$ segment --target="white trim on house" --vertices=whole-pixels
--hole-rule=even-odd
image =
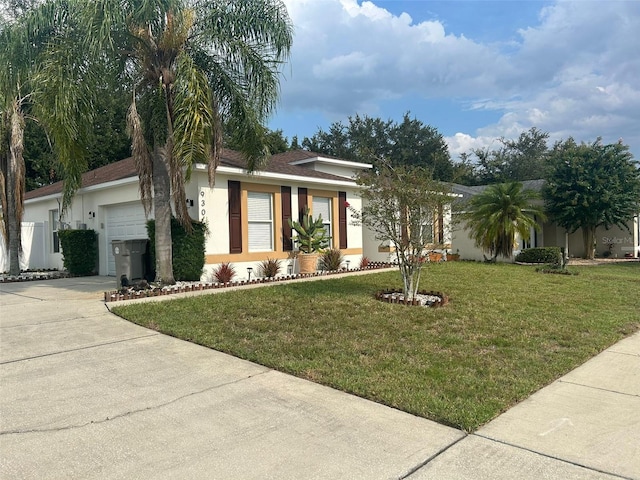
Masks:
[[[92,192],[130,184],[133,183],[138,184],[138,178],[136,174],[135,176],[125,178],[96,185],[81,188],[76,192],[74,196],[77,196]],[[27,204],[50,200],[61,199],[63,196],[63,192],[58,192],[53,194],[33,198],[25,200],[24,203]]]
[[[316,163],[339,166],[364,170],[368,170],[374,166],[372,164],[350,161],[317,156],[319,157],[316,157],[290,162],[290,165],[302,165],[310,163]]]
[[[303,176],[270,172],[260,171],[256,171],[252,173],[248,173],[245,169],[235,167],[219,166],[216,170],[216,174],[240,175],[249,178],[255,178],[268,179],[276,181],[282,180],[290,182],[296,182],[311,183],[325,185],[351,187],[356,187],[357,185],[353,180],[349,180],[346,176],[344,180],[338,180],[315,177]],[[207,171],[207,166],[202,164],[196,164],[197,171]]]

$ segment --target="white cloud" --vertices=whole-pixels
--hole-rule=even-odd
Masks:
[[[448,146],[450,154],[453,159],[457,159],[462,154],[478,149],[492,148],[498,144],[495,138],[491,136],[480,136],[472,137],[471,135],[463,133],[457,133],[450,137],[445,137],[445,140]]]
[[[636,51],[640,27],[640,2],[626,1],[590,2],[560,1],[542,9],[537,23],[518,31],[519,37],[506,39],[504,44],[482,44],[447,31],[444,23],[435,19],[415,23],[409,14],[394,15],[370,1],[342,0],[285,0],[296,30],[290,70],[282,87],[281,110],[296,112],[311,110],[333,120],[356,114],[377,114],[381,102],[412,97],[460,100],[460,107],[501,113],[500,121],[490,125],[479,125],[475,131],[461,132],[448,138],[453,154],[467,145],[487,146],[491,139],[503,136],[511,139],[532,126],[551,132],[552,140],[572,136],[578,140],[592,141],[599,135],[612,142],[622,137],[640,157],[640,57]],[[438,127],[431,111],[426,119],[408,103],[402,110],[410,110],[421,119]]]
[[[447,34],[443,25],[438,20],[414,23],[408,14],[396,16],[370,2],[359,4],[354,0],[328,0],[322,1],[286,0],[295,28],[295,35],[290,73],[283,88],[282,107],[288,109],[317,107],[328,113],[343,112],[347,115],[362,111],[362,107],[375,101],[412,93],[431,98],[460,94],[464,89],[481,90],[495,90],[494,80],[482,72],[486,63],[503,62],[503,68],[509,68],[490,48],[475,43],[463,37]]]

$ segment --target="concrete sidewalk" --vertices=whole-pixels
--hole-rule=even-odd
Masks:
[[[421,479],[580,479],[613,478],[640,479],[640,331],[606,350],[581,366],[514,407],[443,453],[410,478],[414,480]]]
[[[90,277],[0,285],[0,478],[123,478],[325,479],[558,478],[640,478],[640,394],[639,389],[640,333],[623,341],[471,435],[411,415],[139,327],[110,314],[101,300],[103,291],[112,289],[114,278]]]

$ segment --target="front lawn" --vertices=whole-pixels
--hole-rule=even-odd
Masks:
[[[541,274],[527,266],[452,262],[427,265],[423,273],[422,288],[446,292],[452,301],[440,310],[382,303],[372,297],[377,290],[402,286],[397,271],[278,285],[158,303],[134,304],[114,308],[114,312],[132,322],[294,375],[348,392],[470,432],[640,327],[640,263],[632,263],[571,268],[580,274],[575,276]]]

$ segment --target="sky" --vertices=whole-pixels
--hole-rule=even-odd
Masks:
[[[462,152],[499,145],[498,138],[514,139],[533,126],[550,134],[550,143],[569,138],[590,143],[601,137],[605,144],[621,140],[630,147],[635,158],[640,161],[640,0],[598,0],[549,1],[535,0],[410,0],[284,0],[295,28],[294,41],[289,63],[283,68],[279,106],[269,123],[270,129],[281,129],[288,139],[310,137],[320,129],[327,131],[334,121],[348,122],[348,118],[357,114],[399,121],[405,112],[435,128],[445,137],[454,161]]]

